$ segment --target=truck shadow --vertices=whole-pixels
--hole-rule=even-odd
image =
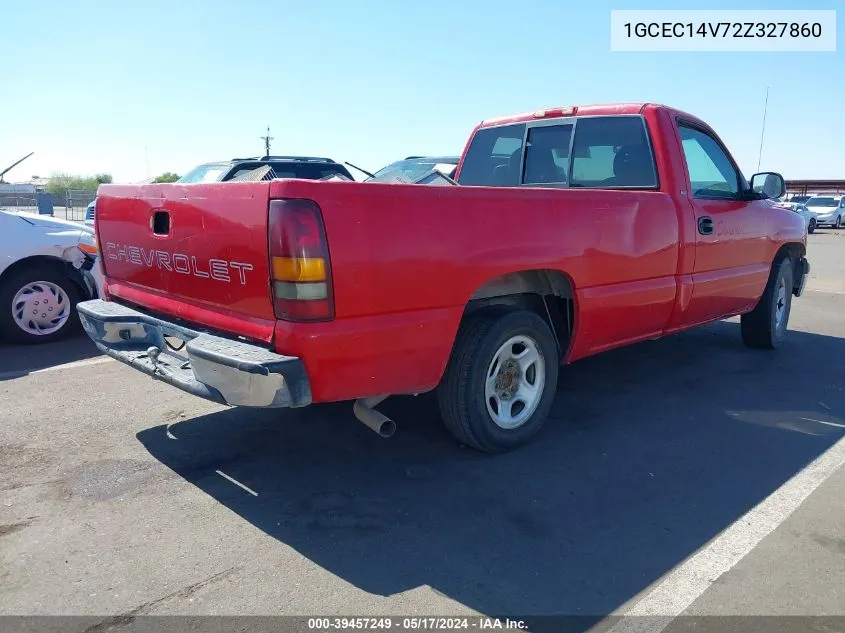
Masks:
[[[79,333],[74,333],[67,338],[56,342],[34,345],[11,345],[0,342],[0,381],[22,377],[32,372],[67,363],[92,358],[102,355],[88,336],[80,329]]]
[[[845,413],[845,395],[827,368],[838,367],[845,350],[843,339],[792,331],[787,349],[774,353],[748,351],[741,345],[737,324],[724,322],[665,339],[620,350],[576,363],[564,370],[552,417],[538,442],[508,454],[490,457],[457,446],[440,426],[433,397],[397,398],[380,408],[398,421],[399,429],[393,439],[383,440],[353,419],[350,404],[333,404],[285,414],[269,411],[229,410],[172,425],[146,429],[136,436],[156,459],[260,529],[365,592],[387,596],[427,585],[461,604],[487,614],[552,615],[606,615],[671,570],[828,448],[843,434]]]

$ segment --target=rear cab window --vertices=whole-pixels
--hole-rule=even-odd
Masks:
[[[553,185],[564,184],[568,181],[569,165],[569,154],[573,124],[572,123],[532,127],[528,129],[527,146],[522,184],[531,185]]]
[[[525,123],[519,124],[482,128],[476,132],[466,153],[458,182],[462,185],[474,186],[511,187],[519,185],[523,143],[526,127]]]
[[[591,188],[656,188],[658,181],[654,161],[644,121],[641,116],[608,116],[585,118],[577,122],[572,151],[572,165],[571,186]]]
[[[477,131],[468,148],[458,179],[460,185],[501,187],[538,186],[593,188],[605,189],[634,188],[654,189],[659,184],[651,147],[644,120],[640,115],[615,115],[577,118],[573,117],[483,128]]]

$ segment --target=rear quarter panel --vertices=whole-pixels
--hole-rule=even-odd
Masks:
[[[280,351],[303,356],[313,380],[315,399],[344,399],[368,393],[403,393],[429,390],[439,383],[465,306],[478,289],[492,279],[514,271],[545,269],[559,270],[569,276],[576,291],[576,348],[570,353],[570,360],[664,328],[675,303],[679,229],[675,203],[667,194],[656,191],[603,191],[524,188],[442,187],[333,182],[280,181],[271,184],[271,196],[315,199],[323,211],[332,265],[337,320],[331,323],[307,325],[278,323],[276,345]],[[627,310],[625,319],[619,319],[621,306]]]

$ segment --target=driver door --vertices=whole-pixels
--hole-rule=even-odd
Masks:
[[[696,240],[692,294],[685,320],[688,326],[752,310],[765,288],[770,269],[768,235],[769,203],[763,200],[749,200],[746,196],[744,179],[717,137],[709,130],[695,124],[678,121],[678,129],[689,180],[688,197],[695,218]]]

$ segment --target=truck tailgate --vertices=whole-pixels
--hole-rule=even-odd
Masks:
[[[103,185],[99,188],[97,202],[97,231],[111,297],[199,324],[266,341],[272,340],[274,316],[270,293],[267,234],[269,182],[248,182],[244,183],[117,185]]]

